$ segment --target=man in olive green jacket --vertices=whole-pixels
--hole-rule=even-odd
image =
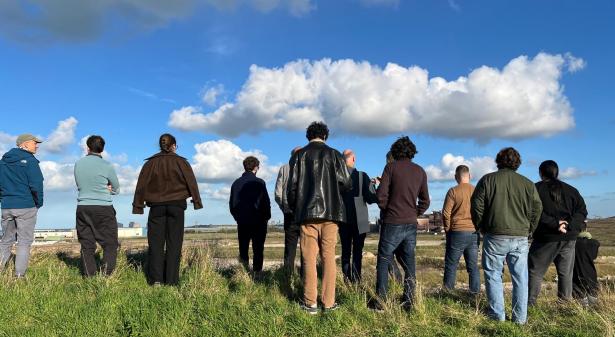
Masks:
[[[481,178],[476,187],[471,199],[471,216],[477,230],[484,234],[482,262],[488,302],[490,318],[501,321],[505,320],[502,278],[503,263],[505,259],[509,269],[513,283],[512,314],[512,319],[515,323],[524,324],[527,319],[528,285],[528,269],[527,265],[528,247],[528,237],[537,226],[542,210],[542,204],[535,186],[530,180],[516,172],[521,163],[521,157],[514,148],[510,147],[501,150],[496,156],[497,172],[488,174]]]

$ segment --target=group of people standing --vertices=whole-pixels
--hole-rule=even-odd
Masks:
[[[276,183],[275,198],[283,213],[285,234],[284,267],[289,276],[295,271],[296,248],[299,242],[304,293],[301,307],[310,314],[319,313],[317,263],[319,256],[322,267],[320,302],[324,312],[337,309],[335,250],[339,233],[342,245],[341,265],[344,279],[353,283],[361,282],[362,254],[366,234],[369,230],[367,204],[378,204],[381,224],[376,267],[376,295],[367,305],[375,311],[384,311],[387,297],[389,272],[397,260],[404,271],[402,307],[409,310],[413,307],[416,282],[415,252],[418,218],[430,207],[430,200],[426,171],[412,160],[418,151],[409,137],[400,137],[391,146],[382,176],[373,178],[355,168],[356,154],[350,149],[341,153],[326,144],[329,134],[327,124],[315,121],[306,129],[307,145],[293,149],[289,163],[281,167]],[[522,325],[527,319],[527,307],[536,303],[544,275],[551,263],[555,263],[558,276],[558,295],[563,301],[574,297],[595,301],[598,285],[594,263],[599,245],[585,229],[587,212],[583,198],[575,188],[559,180],[557,163],[548,159],[539,166],[541,181],[535,184],[515,171],[521,166],[521,155],[511,147],[500,150],[496,157],[497,171],[483,176],[475,187],[470,184],[470,168],[464,165],[457,167],[455,175],[458,185],[448,190],[443,207],[444,229],[446,233],[445,267],[443,285],[446,290],[455,288],[457,266],[462,255],[465,259],[470,293],[477,294],[481,292],[478,262],[478,250],[482,239],[482,264],[490,319],[504,320],[503,267],[507,264],[513,284],[512,301],[512,320]],[[143,214],[146,206],[150,208],[148,218],[148,279],[152,285],[177,285],[184,229],[184,213],[189,197],[195,210],[203,207],[194,173],[188,161],[176,154],[177,140],[169,133],[159,137],[160,151],[147,159],[140,172],[134,195],[133,214]],[[105,142],[101,135],[87,138],[87,154],[75,164],[74,174],[78,192],[76,223],[84,275],[111,274],[115,268],[118,248],[117,222],[111,197],[121,189],[113,166],[103,158]],[[17,138],[17,147],[5,153],[0,162],[0,200],[2,207],[2,238],[0,242],[0,268],[4,268],[11,255],[11,247],[17,241],[15,272],[17,278],[25,277],[38,209],[43,206],[43,176],[34,154],[42,140],[26,133]],[[243,162],[245,172],[232,184],[229,202],[230,211],[238,226],[239,255],[241,262],[248,266],[250,241],[253,249],[253,272],[262,272],[264,246],[271,206],[265,182],[256,176],[261,164],[255,156],[249,156]],[[95,258],[96,242],[103,248],[102,266],[97,266]]]
[[[341,153],[325,144],[330,131],[324,123],[314,122],[307,129],[308,144],[292,150],[289,163],[281,167],[275,187],[275,199],[284,214],[285,245],[284,268],[291,273],[295,270],[295,254],[298,240],[301,248],[301,274],[304,282],[303,309],[312,314],[318,313],[317,258],[321,259],[322,273],[320,300],[324,312],[338,308],[335,298],[336,261],[335,252],[338,234],[342,244],[341,266],[345,281],[356,283],[361,281],[362,252],[366,235],[369,230],[367,204],[377,203],[380,211],[381,226],[376,265],[376,296],[368,301],[368,306],[375,311],[384,311],[387,296],[389,272],[396,260],[404,269],[402,307],[409,310],[413,308],[416,279],[415,251],[418,219],[429,207],[430,203],[426,171],[412,160],[418,152],[409,137],[401,137],[391,145],[382,175],[371,180],[367,174],[356,169],[356,156],[350,148]],[[508,266],[513,285],[512,304],[512,321],[523,325],[527,319],[527,307],[536,303],[544,274],[551,263],[555,263],[558,275],[558,297],[563,300],[596,298],[598,286],[594,263],[599,243],[585,231],[587,211],[583,198],[575,188],[558,179],[558,165],[552,160],[544,161],[539,168],[541,181],[535,184],[517,172],[522,158],[513,147],[501,149],[495,158],[498,171],[484,175],[474,187],[471,183],[470,167],[463,165],[457,166],[455,176],[458,184],[447,192],[443,207],[444,229],[446,233],[445,267],[443,289],[455,289],[458,262],[463,255],[469,276],[469,293],[476,295],[482,291],[478,262],[479,248],[482,240],[482,262],[489,317],[495,320],[505,320],[503,279],[504,267]],[[270,204],[264,181],[256,177],[258,160],[249,156],[243,164],[247,172],[232,185],[230,201],[231,212],[238,223],[241,258],[247,265],[249,240],[241,238],[253,228],[254,272],[262,270],[263,248],[267,221],[270,217]]]

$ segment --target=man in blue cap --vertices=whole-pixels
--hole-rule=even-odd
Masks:
[[[16,141],[17,147],[10,150],[4,154],[0,162],[0,191],[1,213],[2,219],[1,223],[3,235],[0,241],[0,270],[4,268],[11,255],[11,248],[16,241],[15,278],[24,278],[28,264],[31,244],[34,240],[34,230],[38,209],[43,206],[43,177],[38,161],[34,156],[38,149],[38,145],[43,141],[31,134],[21,134]]]

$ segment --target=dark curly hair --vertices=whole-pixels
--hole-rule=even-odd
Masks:
[[[414,143],[410,140],[408,136],[402,136],[395,141],[391,146],[390,151],[392,155],[395,160],[399,160],[407,158],[408,159],[413,159],[418,152]]]
[[[329,135],[329,130],[327,126],[324,122],[319,121],[319,122],[316,121],[311,123],[308,127],[306,131],[306,138],[310,141],[317,138],[324,140],[328,140],[327,139]]]
[[[254,170],[254,168],[261,166],[259,161],[256,157],[252,156],[248,156],[248,157],[244,159],[243,164],[245,171],[250,172]]]
[[[520,166],[522,162],[521,157],[518,151],[512,147],[508,147],[499,151],[496,157],[495,162],[498,169],[507,168],[511,169],[516,171]]]

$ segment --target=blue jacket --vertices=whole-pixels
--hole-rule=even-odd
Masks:
[[[43,176],[39,166],[39,162],[32,153],[18,148],[14,148],[4,154],[0,162],[0,200],[2,209],[19,209],[36,207],[39,208],[43,206]]]

